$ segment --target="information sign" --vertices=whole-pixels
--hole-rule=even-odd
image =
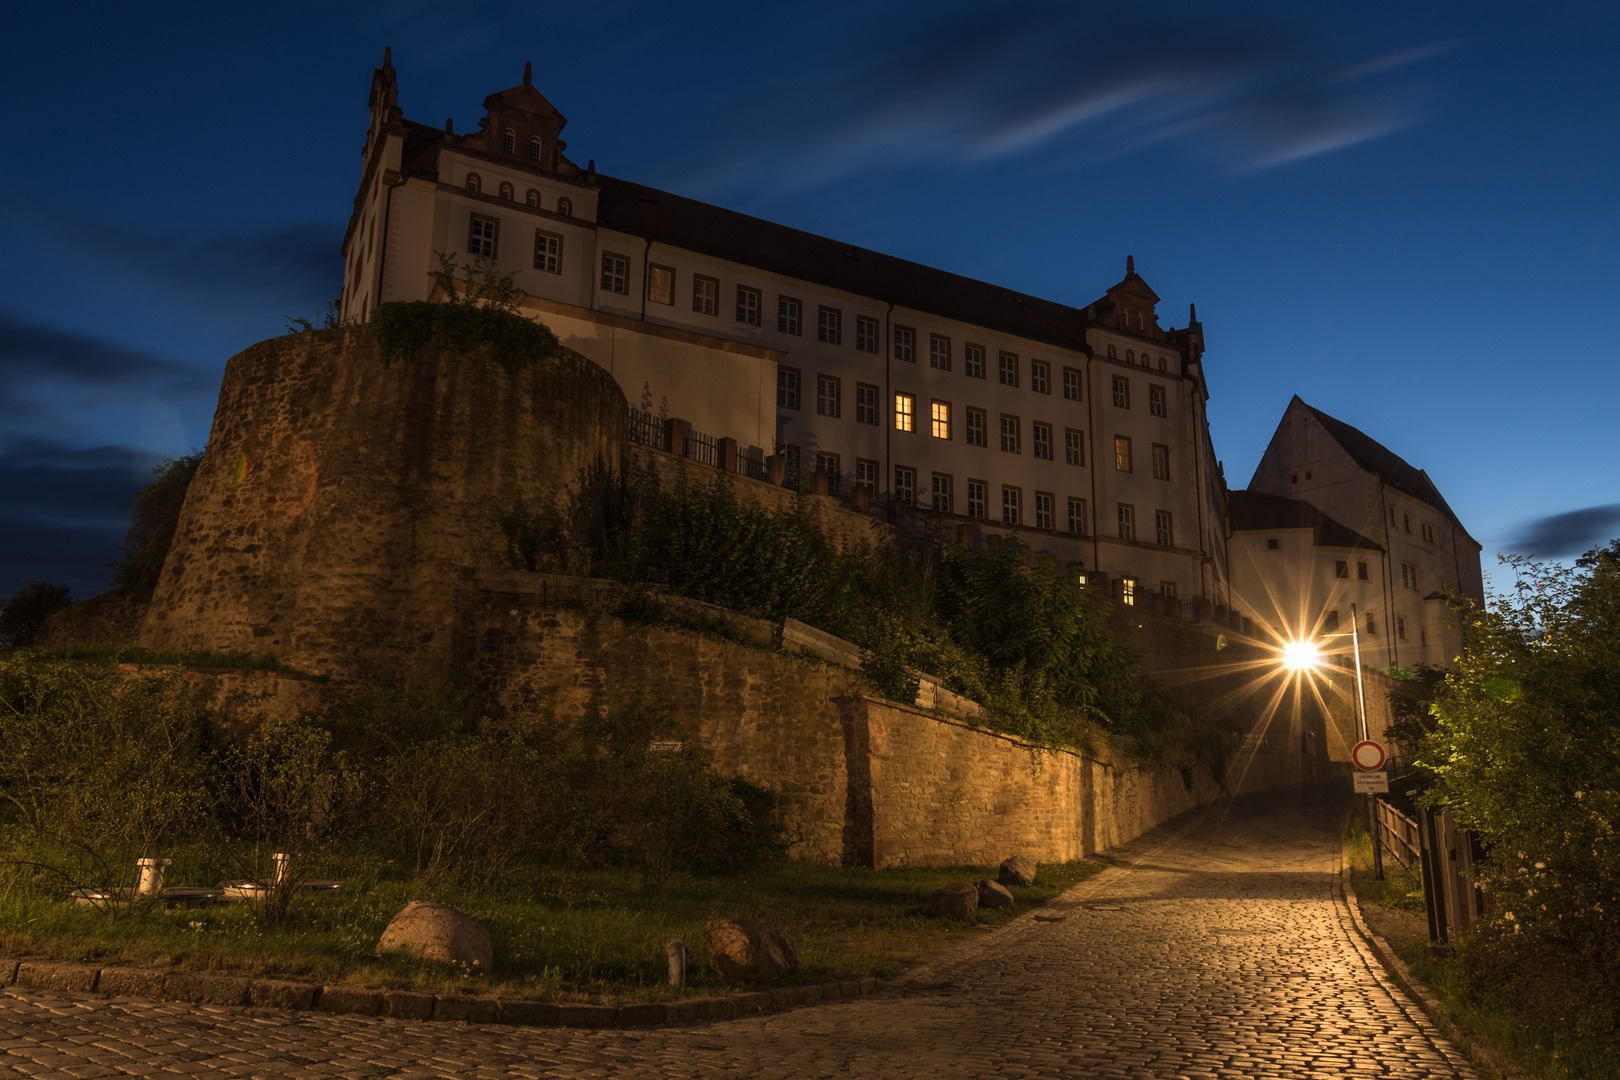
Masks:
[[[1385,794],[1389,792],[1388,775],[1386,771],[1359,771],[1354,774],[1354,793],[1361,794]]]

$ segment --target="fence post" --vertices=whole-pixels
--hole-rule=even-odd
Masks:
[[[818,495],[825,495],[829,494],[829,474],[818,468],[812,475],[812,493]]]
[[[679,457],[685,457],[685,422],[677,418],[670,418],[665,421],[665,449],[670,453]]]
[[[786,459],[784,454],[774,454],[766,458],[766,477],[769,483],[780,486],[785,482]]]
[[[717,450],[717,465],[724,473],[734,473],[738,471],[738,444],[735,438],[723,438],[718,441]]]
[[[864,484],[856,484],[851,492],[851,506],[853,510],[862,513],[867,512],[870,504],[870,489]]]

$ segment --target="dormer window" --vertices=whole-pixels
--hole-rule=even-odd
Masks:
[[[557,212],[563,216],[571,216],[572,212],[571,200],[564,198],[559,198],[557,206]]]
[[[529,161],[537,163],[541,161],[542,153],[542,143],[540,138],[538,136],[530,138],[528,151]]]
[[[511,154],[515,153],[516,135],[514,130],[510,128],[506,128],[503,133],[502,140],[502,148],[504,153]]]
[[[540,205],[540,197],[539,192],[532,188],[527,191],[526,200],[527,206],[538,208]]]
[[[481,180],[478,174],[474,173],[469,173],[466,182],[466,190],[476,193],[481,191]]]
[[[514,189],[512,184],[508,182],[502,182],[499,188],[499,196],[502,200],[511,201],[514,197]]]
[[[1136,329],[1141,332],[1144,328],[1144,323],[1143,314],[1139,311],[1135,314]]]

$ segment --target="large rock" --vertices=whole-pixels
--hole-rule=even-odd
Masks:
[[[935,891],[923,903],[923,914],[934,917],[946,917],[960,920],[964,920],[971,916],[979,905],[979,891],[972,883],[956,882],[947,885]]]
[[[704,943],[714,967],[725,977],[752,982],[766,982],[795,971],[799,962],[795,945],[785,933],[764,924],[741,918],[717,918],[705,924],[703,933]]]
[[[449,906],[427,901],[412,901],[387,926],[378,945],[378,953],[399,949],[419,958],[466,966],[479,971],[489,970],[494,953],[487,932],[475,919]]]
[[[981,879],[975,882],[978,895],[978,907],[993,908],[1013,904],[1015,899],[1007,889],[1001,885],[988,879]]]
[[[1024,856],[1015,856],[1002,862],[999,869],[998,880],[1000,884],[1024,886],[1034,884],[1036,877],[1037,869],[1035,861]]]

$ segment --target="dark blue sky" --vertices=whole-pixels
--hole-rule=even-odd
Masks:
[[[1206,327],[1214,438],[1232,487],[1244,487],[1291,394],[1359,427],[1429,473],[1487,552],[1519,549],[1561,558],[1620,534],[1619,351],[1611,325],[1620,293],[1620,9],[1613,3],[1469,3],[1063,5],[887,4],[385,4],[173,5],[157,16],[130,4],[30,5],[9,13],[0,51],[0,93],[12,112],[11,150],[0,162],[0,593],[29,577],[69,583],[80,597],[104,589],[134,491],[154,461],[203,445],[225,359],[338,294],[341,236],[358,178],[370,73],[391,44],[407,117],[472,129],[486,93],[516,84],[532,59],[536,84],[568,118],[569,156],[615,174],[1067,303],[1086,304],[1122,275],[1127,252],[1164,301],[1165,324],[1181,325],[1193,300]]]

